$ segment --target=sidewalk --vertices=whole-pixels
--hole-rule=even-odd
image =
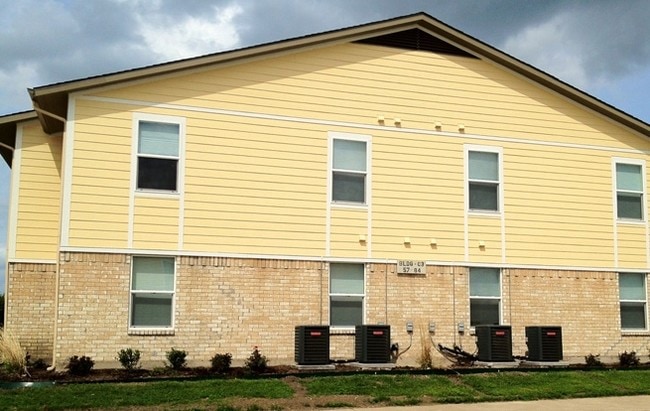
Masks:
[[[546,411],[550,410],[557,411],[650,411],[650,395],[641,395],[643,396],[609,397],[574,399],[528,401],[497,402],[462,404],[436,404],[420,406],[396,407],[370,408],[338,408],[337,411]]]

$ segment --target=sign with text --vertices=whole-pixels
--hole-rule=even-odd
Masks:
[[[404,260],[397,260],[397,274],[426,274],[426,261]]]

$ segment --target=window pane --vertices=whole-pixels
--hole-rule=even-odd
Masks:
[[[133,279],[132,290],[162,291],[174,291],[174,258],[161,258],[139,257],[133,257]]]
[[[177,188],[177,168],[178,160],[138,157],[138,173],[137,188],[142,189],[155,189],[175,191]]]
[[[162,295],[142,294],[133,294],[132,301],[132,313],[131,326],[159,326],[170,327],[172,323],[172,296],[167,294]]]
[[[500,274],[499,269],[489,268],[470,268],[470,296],[497,297],[501,297],[500,282]]]
[[[619,273],[619,282],[620,300],[646,300],[645,283],[644,278],[646,274],[628,273]]]
[[[620,303],[621,315],[621,325],[622,329],[646,329],[646,323],[645,304],[641,303]]]
[[[361,298],[355,299],[338,299],[332,296],[330,304],[330,325],[337,326],[348,326],[363,325],[363,301]]]
[[[338,294],[364,294],[364,264],[330,264],[330,292]]]
[[[473,180],[480,180],[499,181],[498,164],[498,153],[470,151],[469,154],[469,178]]]
[[[141,154],[172,156],[178,157],[179,153],[179,134],[180,128],[178,124],[162,123],[141,121],[139,125],[138,153]]]
[[[498,211],[498,185],[475,183],[469,183],[469,208],[473,210],[485,210]]]
[[[619,193],[617,195],[617,214],[618,218],[623,218],[636,219],[640,220],[643,219],[642,202],[642,198],[641,194]]]
[[[617,190],[643,191],[643,187],[641,169],[641,165],[625,164],[616,164],[616,178]]]
[[[334,201],[339,201],[361,203],[365,203],[365,175],[351,174],[333,172],[332,199]]]
[[[335,139],[333,142],[333,169],[345,170],[366,172],[366,143],[362,141],[344,140]]]
[[[500,317],[499,308],[500,304],[499,300],[475,299],[470,300],[470,322],[471,326],[482,325],[498,325],[500,321]]]

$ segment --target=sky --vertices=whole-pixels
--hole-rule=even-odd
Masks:
[[[0,115],[32,109],[27,88],[260,44],[412,14],[422,11],[490,45],[508,53],[646,122],[650,122],[650,2],[644,0],[279,0],[0,0]],[[0,165],[0,293],[4,288],[10,170],[3,161]]]

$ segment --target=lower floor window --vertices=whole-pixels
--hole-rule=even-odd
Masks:
[[[500,271],[496,268],[470,268],[469,284],[470,304],[470,326],[483,325],[491,325],[500,324],[501,300],[501,294]]]
[[[173,324],[173,312],[175,284],[175,258],[159,257],[133,257],[131,285],[131,301],[130,326],[145,328],[171,328]]]
[[[365,293],[365,283],[364,285],[365,270],[363,264],[333,263],[330,266],[330,325],[335,326],[354,326],[363,324],[363,309]]]
[[[619,273],[619,280],[620,311],[621,319],[621,328],[624,330],[646,330],[646,303],[647,299],[646,294],[646,275],[641,273]]]

